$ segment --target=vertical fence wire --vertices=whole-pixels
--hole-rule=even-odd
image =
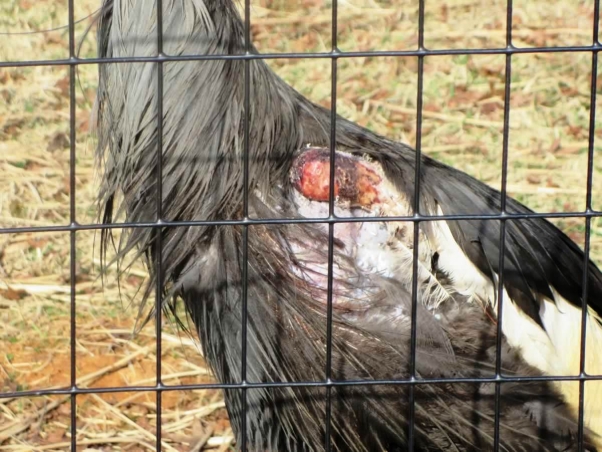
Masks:
[[[241,376],[242,391],[239,395],[242,399],[241,427],[242,443],[239,448],[243,452],[247,452],[247,412],[248,408],[247,371],[248,315],[248,241],[249,227],[246,222],[242,227],[242,280],[242,306],[241,321],[242,325],[241,340]],[[250,73],[250,59],[244,59],[244,111],[243,126],[244,130],[243,155],[243,221],[247,222],[249,218],[249,163],[251,107],[250,92],[251,88]],[[244,7],[245,28],[244,32],[245,38],[244,49],[247,56],[251,54],[250,0],[245,0]]]
[[[335,193],[335,166],[337,142],[337,89],[338,61],[337,57],[339,53],[338,44],[338,0],[333,0],[331,14],[331,99],[330,132],[329,200],[328,215],[329,220],[328,227],[327,281],[326,350],[325,389],[326,394],[325,401],[325,452],[330,452],[332,448],[332,363],[332,333],[333,311],[333,276],[334,254],[334,230],[336,222],[336,217],[334,209]]]
[[[416,146],[414,181],[413,218],[413,258],[412,269],[411,310],[410,350],[409,379],[410,383],[416,381],[417,316],[418,302],[418,270],[420,239],[420,206],[421,172],[422,127],[423,111],[424,55],[419,55],[417,69],[416,128]],[[410,384],[408,392],[408,451],[413,451],[415,446],[415,386]],[[425,0],[419,0],[418,49],[424,51]]]
[[[408,384],[408,451],[415,448],[415,385],[420,384],[447,384],[455,382],[495,383],[494,451],[500,449],[500,387],[505,381],[577,381],[579,386],[578,448],[584,449],[584,415],[585,381],[602,380],[601,376],[588,376],[585,366],[588,282],[588,273],[592,218],[601,216],[592,206],[598,53],[602,47],[598,39],[600,0],[595,0],[592,46],[539,47],[528,49],[515,47],[512,42],[512,0],[506,0],[506,48],[496,49],[427,50],[424,46],[425,0],[419,0],[418,19],[418,48],[414,51],[341,52],[338,47],[338,0],[332,2],[331,51],[323,54],[295,53],[256,56],[252,51],[250,13],[250,0],[244,1],[245,55],[195,55],[183,57],[166,56],[163,51],[163,1],[156,0],[157,16],[157,56],[113,59],[82,59],[77,56],[75,41],[74,0],[68,0],[69,58],[64,60],[0,62],[0,67],[69,65],[69,135],[70,139],[69,186],[69,225],[44,227],[0,227],[0,234],[64,231],[70,234],[70,387],[58,389],[1,393],[0,398],[29,397],[44,395],[68,395],[70,399],[70,448],[75,452],[77,445],[77,396],[81,394],[132,391],[156,391],[156,451],[162,450],[161,413],[163,391],[214,388],[239,390],[242,398],[242,439],[241,450],[247,451],[247,408],[249,388],[274,388],[292,386],[325,389],[325,450],[331,451],[332,391],[337,385]],[[326,354],[325,380],[321,382],[251,383],[247,382],[247,361],[248,227],[253,224],[294,224],[300,220],[278,219],[249,219],[249,171],[251,96],[250,67],[254,58],[330,58],[331,64],[330,185],[329,189]],[[336,218],[334,207],[335,169],[337,134],[337,64],[339,59],[366,56],[414,57],[418,59],[417,88],[416,150],[413,216],[405,218],[388,218],[380,221],[412,221],[414,229],[412,300],[409,376],[408,380],[362,381],[332,381],[332,329],[334,230],[337,223],[349,220]],[[505,56],[504,114],[500,211],[498,215],[452,215],[429,217],[420,214],[420,199],[424,60],[426,56],[447,55],[473,55],[498,54]],[[242,59],[244,67],[244,93],[243,220],[176,222],[163,219],[163,119],[164,63],[171,61],[207,60],[212,59],[228,61]],[[82,225],[76,222],[76,69],[82,64],[119,64],[155,63],[157,67],[157,114],[156,221],[147,223],[96,224]],[[592,54],[586,205],[585,212],[513,215],[506,213],[509,135],[509,123],[511,104],[512,55],[538,52],[588,52]],[[491,378],[416,380],[417,293],[418,255],[420,222],[443,219],[479,219],[500,222],[499,254],[499,272],[496,288],[498,318],[497,327],[495,376]],[[168,227],[177,227],[182,225],[203,227],[217,225],[242,227],[243,236],[242,263],[242,308],[241,369],[240,384],[205,384],[164,386],[161,377],[161,338],[163,283],[162,229]],[[155,232],[156,310],[155,314],[156,352],[156,386],[113,387],[98,389],[78,388],[76,366],[76,286],[77,268],[76,233],[81,230],[150,226]],[[585,222],[584,262],[582,304],[582,322],[579,375],[566,377],[505,377],[501,372],[502,322],[506,222],[546,217],[583,217]]]
[[[586,346],[588,314],[588,275],[592,217],[587,216],[585,220],[585,233],[582,290],[582,307],[580,349],[579,390],[578,427],[578,452],[584,451],[584,427],[585,383],[588,378],[586,371]],[[590,100],[590,110],[588,140],[588,162],[586,180],[586,213],[592,213],[592,195],[594,162],[595,128],[597,89],[598,53],[595,49],[592,54]],[[594,0],[594,8],[592,38],[592,42],[594,46],[598,43],[600,4],[600,0]]]
[[[156,66],[157,82],[157,107],[156,111],[157,117],[156,157],[157,161],[156,170],[156,222],[159,227],[155,229],[155,307],[156,374],[155,378],[156,382],[155,398],[156,408],[156,447],[159,452],[162,448],[162,391],[163,387],[162,380],[162,319],[163,283],[163,242],[161,225],[163,218],[163,120],[164,64],[162,60],[163,54],[163,0],[156,0],[156,6],[157,27],[156,34],[157,56]]]
[[[74,227],[69,233],[69,246],[70,262],[69,266],[70,286],[70,386],[72,392],[70,398],[70,418],[71,448],[74,452],[77,442],[77,372],[76,360],[77,324],[76,319],[77,313],[76,296],[77,256],[76,225],[77,227],[76,208],[76,130],[75,126],[76,120],[76,74],[77,66],[72,64],[69,68],[69,212],[70,226]],[[76,59],[75,38],[74,0],[68,0],[68,10],[69,60]]]
[[[500,404],[501,386],[501,355],[503,332],[503,306],[505,301],[504,296],[504,272],[506,241],[506,219],[501,217],[500,222],[499,253],[499,275],[497,283],[497,329],[496,333],[495,390],[494,419],[494,452],[498,452],[500,447],[500,418],[501,408]],[[508,53],[505,58],[504,101],[503,133],[502,148],[502,163],[500,195],[500,215],[506,216],[508,161],[510,112],[511,104],[512,54]],[[514,48],[512,41],[512,0],[507,0],[506,11],[506,46],[510,51]]]

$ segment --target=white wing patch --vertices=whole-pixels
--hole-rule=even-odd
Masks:
[[[481,272],[467,257],[456,242],[446,222],[441,220],[433,223],[435,238],[433,245],[434,250],[440,254],[438,264],[441,270],[448,274],[455,290],[464,295],[470,297],[473,302],[482,302],[489,303],[496,310],[496,289],[494,283]],[[511,301],[505,289],[503,293],[502,320],[502,328],[510,345],[520,349],[525,360],[530,364],[542,370],[547,371],[554,355],[553,345],[548,336],[537,324]],[[438,215],[443,215],[442,209],[438,208]]]
[[[503,293],[502,320],[502,329],[510,345],[520,350],[521,356],[530,364],[548,375],[555,376],[575,376],[579,374],[580,364],[581,322],[581,310],[570,303],[551,288],[554,295],[554,301],[542,296],[539,314],[545,330],[538,325],[512,302],[505,289]],[[450,276],[455,290],[474,299],[488,303],[495,308],[496,303],[495,286],[467,257],[456,243],[446,221],[434,222],[435,240],[433,247],[439,254],[439,267]],[[588,316],[586,340],[586,372],[592,375],[602,375],[602,329],[591,311]],[[592,381],[585,384],[585,422],[588,427],[598,434],[602,434],[602,381]],[[578,410],[579,404],[579,387],[576,381],[555,382],[557,386],[573,409]],[[437,215],[444,215],[439,207]]]

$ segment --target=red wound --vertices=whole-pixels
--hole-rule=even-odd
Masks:
[[[354,206],[369,207],[378,200],[378,191],[376,186],[381,182],[381,178],[371,169],[357,158],[343,154],[337,152],[335,159],[334,196],[341,200],[349,201]],[[323,148],[311,148],[297,157],[293,166],[293,181],[297,190],[305,197],[313,201],[325,202],[329,201],[330,185],[330,150]]]
[[[301,170],[298,185],[299,191],[306,197],[312,200],[323,201],[328,201],[330,190],[330,161],[312,160],[306,162]],[[335,176],[334,196],[338,196],[339,192],[339,184]]]

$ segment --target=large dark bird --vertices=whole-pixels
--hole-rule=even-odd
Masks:
[[[162,218],[172,221],[241,219],[244,212],[243,191],[244,115],[249,114],[249,218],[321,217],[328,214],[330,135],[330,111],[311,103],[286,84],[261,60],[250,61],[250,111],[245,111],[244,60],[165,62],[163,75],[162,160]],[[205,355],[220,382],[239,383],[241,375],[242,310],[245,282],[248,308],[247,377],[248,382],[304,382],[325,380],[327,358],[328,226],[321,224],[252,225],[248,229],[248,254],[244,262],[244,228],[240,225],[132,228],[119,243],[119,259],[132,250],[147,258],[154,282],[157,234],[161,235],[165,308],[181,298],[199,333]],[[494,376],[495,365],[500,222],[492,220],[422,221],[418,236],[416,378]],[[335,225],[333,267],[332,380],[404,379],[409,377],[414,226],[412,222],[354,222]],[[506,375],[578,375],[583,271],[583,253],[571,240],[543,218],[507,222],[503,287],[502,372]],[[100,198],[107,224],[119,216],[129,222],[156,221],[158,121],[157,64],[120,62],[100,65],[98,99],[99,155],[103,170]],[[411,216],[414,196],[415,152],[410,147],[386,139],[340,117],[336,124],[335,214],[348,217]],[[226,404],[237,439],[257,451],[317,451],[325,449],[326,391],[323,387],[254,388],[247,391],[246,429],[243,433],[243,391],[226,390]],[[491,451],[494,441],[495,383],[417,384],[415,386],[415,451]],[[503,451],[576,451],[578,383],[519,382],[501,384],[500,445]],[[331,441],[334,451],[407,451],[409,414],[408,385],[351,385],[332,387]],[[234,55],[245,51],[243,22],[232,0],[163,0],[164,53],[171,55]],[[500,211],[500,193],[454,169],[422,156],[420,206],[422,214],[494,214]],[[157,30],[155,1],[104,0],[99,21],[99,57],[156,56]],[[601,348],[602,274],[592,263],[588,264],[587,372],[602,374]],[[586,447],[593,451],[602,426],[602,386],[589,381],[585,392]],[[527,208],[509,198],[508,213],[530,213]]]

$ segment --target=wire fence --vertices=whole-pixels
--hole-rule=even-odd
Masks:
[[[591,45],[518,48],[513,43],[513,0],[508,0],[506,10],[506,46],[497,48],[452,49],[432,50],[425,48],[425,0],[419,0],[418,25],[418,48],[406,51],[341,51],[337,44],[338,5],[336,0],[332,1],[332,51],[324,53],[254,53],[251,40],[251,0],[245,0],[245,27],[246,53],[235,55],[168,55],[163,52],[163,9],[161,0],[156,0],[157,16],[157,57],[99,58],[79,58],[74,30],[74,0],[69,0],[69,57],[64,59],[36,61],[0,61],[0,69],[31,66],[69,66],[70,216],[68,224],[52,226],[1,227],[0,234],[15,234],[31,232],[66,232],[70,234],[71,329],[70,333],[71,361],[69,386],[60,389],[20,391],[0,393],[0,398],[28,398],[44,395],[63,395],[71,397],[71,450],[77,449],[77,397],[81,395],[120,392],[154,391],[156,395],[157,422],[156,429],[156,450],[162,450],[161,408],[163,392],[196,389],[239,389],[245,392],[255,388],[272,388],[285,386],[327,388],[325,450],[330,450],[331,390],[339,386],[372,385],[409,385],[410,397],[408,407],[409,413],[408,450],[413,450],[415,443],[415,424],[414,389],[416,385],[490,382],[496,386],[495,451],[499,450],[500,416],[500,386],[506,382],[549,381],[579,381],[580,404],[578,440],[579,450],[583,450],[584,430],[584,383],[589,380],[601,380],[602,376],[587,375],[585,371],[585,327],[581,328],[580,375],[557,377],[549,376],[527,377],[502,375],[501,361],[503,280],[506,221],[529,218],[584,218],[585,224],[584,267],[589,260],[592,218],[602,216],[592,205],[598,53],[602,48],[599,38],[599,0],[595,0]],[[334,162],[336,145],[337,97],[337,69],[339,60],[375,56],[416,57],[418,62],[417,79],[417,106],[416,155],[413,215],[406,217],[339,219],[334,214],[334,183],[330,184],[329,219],[295,219],[249,218],[249,116],[245,116],[244,199],[243,219],[212,221],[170,221],[162,218],[163,196],[161,187],[156,193],[157,220],[141,223],[81,224],[76,216],[76,112],[77,68],[81,65],[97,65],[109,63],[155,63],[157,67],[158,116],[157,181],[163,181],[162,153],[163,69],[165,64],[178,61],[245,60],[245,111],[251,111],[249,61],[256,59],[327,59],[331,61],[331,162]],[[247,380],[247,325],[246,284],[243,289],[242,373],[238,384],[206,384],[166,385],[161,382],[162,310],[156,309],[157,385],[91,388],[78,387],[76,371],[76,343],[77,337],[76,314],[76,235],[77,231],[130,228],[166,228],[188,226],[243,226],[243,262],[247,262],[248,244],[248,228],[255,224],[325,223],[329,225],[327,363],[325,381],[276,383],[272,382],[252,383]],[[413,272],[417,275],[419,226],[422,222],[446,220],[468,220],[473,219],[501,220],[498,297],[497,348],[495,375],[489,378],[443,378],[423,380],[416,377],[415,357],[416,345],[417,277],[413,278],[411,346],[412,354],[409,379],[377,381],[336,381],[332,379],[331,367],[334,227],[337,223],[355,221],[411,221],[414,225],[414,255]],[[501,189],[501,211],[493,215],[458,215],[429,216],[420,213],[420,159],[422,138],[424,62],[426,57],[443,55],[505,55],[504,118]],[[578,52],[591,54],[591,78],[586,207],[584,211],[514,214],[506,211],[510,105],[513,55],[530,53],[555,53]],[[155,266],[157,276],[155,294],[158,304],[163,296],[161,234],[157,234]],[[588,271],[583,273],[583,326],[586,321]],[[334,165],[330,164],[330,181],[335,179]],[[246,432],[246,416],[242,415],[242,433]],[[239,449],[247,450],[244,437]],[[243,269],[243,279],[246,283],[247,265]]]

